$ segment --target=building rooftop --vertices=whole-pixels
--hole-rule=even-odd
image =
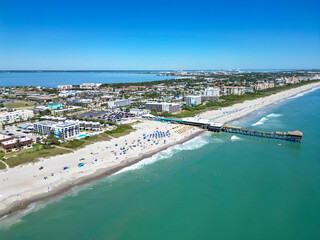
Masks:
[[[100,111],[87,111],[89,112],[82,113],[78,115],[78,117],[87,119],[94,118],[99,118],[106,114],[106,112]]]
[[[7,135],[0,134],[0,140],[4,140],[6,139],[13,138],[11,136],[7,136]]]
[[[17,143],[18,139],[10,139],[12,140],[5,141],[0,144],[4,145],[8,145]],[[31,140],[31,138],[26,138],[28,137],[24,138],[22,139],[21,137],[20,141],[19,139],[20,143],[24,144],[23,143]]]
[[[52,126],[58,124],[56,122],[52,121],[44,120],[46,121],[41,121],[37,123],[39,124]]]

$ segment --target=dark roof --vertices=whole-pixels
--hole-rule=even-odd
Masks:
[[[78,115],[78,117],[86,119],[99,118],[101,118],[105,113],[106,115],[106,112],[100,111],[87,111],[89,112],[82,113]]]

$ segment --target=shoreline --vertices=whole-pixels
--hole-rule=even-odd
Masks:
[[[234,104],[234,105],[222,108],[219,110],[213,110],[204,112],[200,114],[200,118],[209,119],[213,117],[215,122],[223,123],[224,124],[240,119],[257,110],[270,105],[289,98],[298,94],[315,89],[320,87],[320,81],[315,83],[311,83],[300,87],[287,90],[276,93],[263,98],[259,98],[252,100],[247,100],[243,102]],[[217,118],[217,116],[221,115],[221,111],[233,112]]]
[[[83,176],[74,180],[71,184],[67,182],[61,184],[48,193],[42,193],[26,199],[17,202],[13,202],[9,207],[5,209],[0,211],[0,222],[18,213],[23,210],[27,209],[30,204],[39,202],[45,200],[49,200],[68,192],[74,187],[83,185],[93,183],[111,175],[125,168],[133,165],[160,152],[164,151],[173,146],[177,145],[182,144],[191,140],[196,137],[201,135],[207,131],[201,130],[188,136],[177,142],[166,145],[161,147],[155,151],[145,153],[131,161],[128,159],[126,163],[121,163],[112,167],[108,167],[98,170],[94,173],[88,176]],[[24,203],[21,205],[20,203]]]
[[[111,175],[125,168],[135,164],[144,159],[148,158],[173,146],[182,144],[206,132],[205,130],[198,130],[180,139],[172,142],[152,150],[144,152],[140,155],[135,157],[130,157],[126,160],[112,166],[108,166],[98,169],[94,172],[88,175],[80,176],[75,179],[70,179],[57,185],[49,192],[36,193],[32,196],[22,199],[14,201],[0,211],[0,222],[28,208],[30,204],[48,199],[49,200],[68,192],[74,187],[91,183]],[[235,105],[225,108],[223,110],[235,108],[238,104],[244,106],[249,103],[256,102],[262,102],[261,104],[243,111],[235,112],[216,120],[228,122],[234,121],[240,119],[257,110],[275,103],[289,98],[300,93],[308,91],[312,89],[320,87],[320,83],[312,83],[301,87],[285,91],[266,97],[235,104]],[[220,114],[222,113],[216,110],[203,113],[205,114],[213,114],[214,111]],[[266,99],[270,99],[272,100],[269,102],[262,101]],[[274,98],[277,94],[278,98]],[[127,136],[122,137],[126,138]]]

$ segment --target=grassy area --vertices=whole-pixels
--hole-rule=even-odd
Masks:
[[[121,125],[120,125],[115,129],[108,131],[104,133],[98,134],[92,136],[88,136],[81,139],[77,139],[70,141],[67,142],[59,146],[61,146],[66,148],[75,149],[81,148],[94,143],[97,142],[103,141],[107,141],[111,139],[110,136],[117,138],[128,134],[134,130],[131,125],[127,124],[123,124]]]
[[[6,155],[7,159],[5,161],[9,166],[10,167],[14,167],[19,165],[24,164],[35,162],[36,162],[41,158],[45,158],[63,154],[71,152],[68,150],[52,147],[48,149],[43,148],[43,146],[38,144],[35,144],[31,149],[20,151],[22,152],[17,152]]]
[[[0,170],[6,169],[6,167],[4,163],[0,162]]]
[[[74,140],[66,142],[68,143],[63,144],[63,147],[74,149],[77,148],[81,146],[85,143],[85,141],[77,139]]]
[[[33,107],[37,105],[37,104],[31,102],[21,101],[17,101],[15,102],[3,104],[6,106],[4,107],[11,108],[18,108],[29,107]]]
[[[88,145],[95,143],[95,142],[106,141],[110,140],[111,138],[107,135],[103,133],[101,134],[94,135],[92,136],[88,136],[81,139],[77,139],[70,141],[67,142],[61,145],[63,147],[72,149],[76,149],[87,146]]]
[[[122,124],[120,125],[115,129],[109,131],[105,131],[105,133],[111,135],[113,137],[117,138],[128,134],[133,131],[134,131],[131,125],[127,124]]]

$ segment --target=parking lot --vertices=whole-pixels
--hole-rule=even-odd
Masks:
[[[15,137],[22,136],[27,137],[33,139],[35,141],[37,137],[42,137],[38,134],[34,133],[30,130],[18,128],[17,126],[13,125],[11,126],[6,126],[5,130],[1,130],[0,133],[5,135],[12,136],[17,136]]]

